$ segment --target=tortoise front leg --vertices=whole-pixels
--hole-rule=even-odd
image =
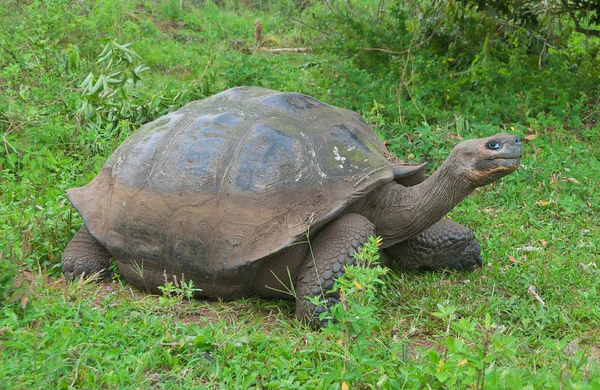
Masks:
[[[80,277],[87,278],[97,273],[100,277],[107,277],[111,256],[107,249],[91,235],[85,225],[83,225],[66,247],[62,257],[62,268],[65,278],[69,280]]]
[[[366,218],[357,214],[347,214],[342,216],[323,229],[311,242],[311,249],[300,268],[296,284],[296,315],[299,319],[308,321],[315,325],[326,325],[326,323],[320,323],[318,319],[320,314],[329,310],[332,305],[338,302],[339,295],[330,291],[334,284],[334,280],[345,272],[345,265],[351,265],[355,263],[353,253],[359,250],[369,237],[375,235],[374,225]],[[318,306],[311,304],[307,298],[316,296],[324,297],[327,302],[325,306]]]
[[[482,262],[480,251],[480,246],[473,233],[469,228],[447,219],[443,219],[424,231],[400,243],[385,249],[390,268],[410,270],[441,270],[448,269],[462,271],[472,271],[476,265],[481,266]]]

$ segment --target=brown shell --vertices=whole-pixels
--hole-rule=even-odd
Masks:
[[[347,205],[382,184],[392,180],[422,174],[425,167],[389,163],[391,157],[378,137],[358,114],[328,105],[308,96],[296,93],[283,93],[255,87],[238,87],[187,105],[179,110],[143,126],[117,148],[95,179],[86,186],[69,190],[68,196],[92,234],[120,261],[142,261],[148,269],[164,269],[167,265],[173,274],[186,271],[211,279],[274,253],[305,237],[308,228],[313,231],[341,213]]]

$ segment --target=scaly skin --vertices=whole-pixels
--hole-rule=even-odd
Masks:
[[[337,303],[339,297],[337,293],[327,292],[333,288],[335,279],[344,273],[345,266],[354,264],[356,259],[352,256],[354,252],[359,250],[369,237],[375,235],[375,227],[369,220],[359,214],[346,214],[334,221],[318,234],[311,244],[312,250],[308,254],[299,272],[296,284],[296,314],[299,319],[307,320],[315,325],[319,325],[318,318],[321,313],[330,309],[331,305]],[[325,307],[316,306],[310,303],[306,297],[314,297],[323,296],[327,302]]]
[[[394,269],[415,270],[444,270],[473,271],[476,265],[481,266],[482,262],[480,251],[480,246],[470,229],[447,219],[443,219],[424,231],[407,239],[407,240],[385,249],[390,267]]]
[[[73,279],[79,277],[89,277],[97,273],[99,280],[108,276],[108,268],[110,264],[111,255],[106,248],[99,243],[88,231],[84,224],[69,243],[63,254],[62,261],[62,267],[64,275],[67,280]]]

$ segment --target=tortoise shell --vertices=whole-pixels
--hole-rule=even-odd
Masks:
[[[199,275],[206,282],[245,268],[270,255],[276,253],[306,237],[343,212],[347,205],[387,182],[421,174],[426,166],[399,164],[387,151],[380,139],[357,113],[328,105],[311,97],[297,93],[283,93],[255,87],[238,87],[190,104],[141,127],[116,149],[95,179],[86,186],[69,190],[68,195],[92,235],[105,246],[118,262],[134,265],[137,271],[162,272],[167,268],[171,274]]]

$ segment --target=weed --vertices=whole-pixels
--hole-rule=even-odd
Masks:
[[[196,288],[195,289],[193,280],[185,281],[185,277],[182,273],[181,280],[178,281],[176,275],[172,275],[173,281],[169,281],[165,270],[164,274],[165,284],[157,288],[162,292],[162,296],[158,300],[166,306],[171,307],[181,301],[185,298],[191,304],[193,298],[195,293],[203,290]]]
[[[82,102],[80,107],[77,111],[77,117],[80,124],[88,128],[102,129],[109,132],[127,125],[127,134],[140,125],[168,113],[172,109],[192,99],[206,97],[202,93],[192,88],[180,87],[175,91],[170,83],[161,91],[151,96],[141,93],[138,87],[142,82],[142,73],[150,68],[143,65],[143,59],[127,44],[121,45],[111,38],[106,44],[94,63],[94,68],[79,86],[82,90]],[[210,86],[205,82],[199,90],[210,92]]]
[[[373,352],[373,344],[378,342],[373,336],[378,332],[381,323],[378,316],[380,300],[378,293],[384,283],[382,278],[389,270],[378,264],[379,255],[378,248],[381,244],[381,237],[369,237],[368,241],[362,247],[360,251],[354,254],[356,261],[355,265],[346,266],[344,275],[336,280],[333,290],[339,292],[339,303],[331,307],[331,316],[335,321],[327,328],[327,333],[336,340],[336,344],[342,349],[343,363],[341,379],[342,383],[359,381],[372,367],[377,366],[377,356]]]

